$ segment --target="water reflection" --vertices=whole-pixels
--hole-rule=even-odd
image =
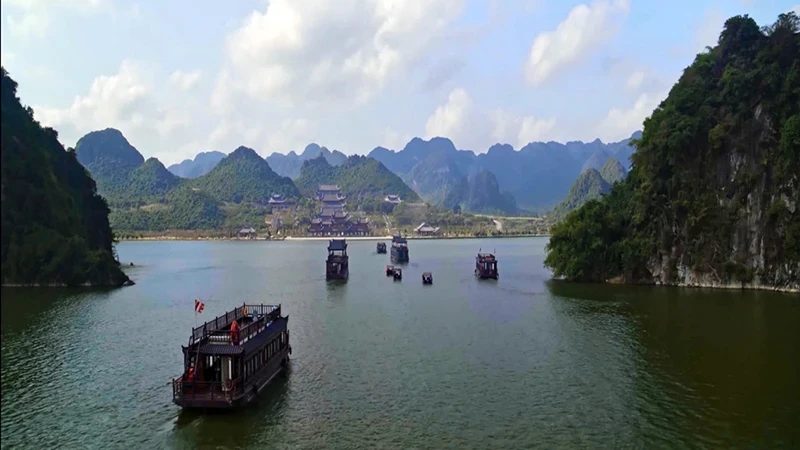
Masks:
[[[632,387],[633,401],[627,410],[636,412],[637,426],[646,441],[696,446],[722,447],[745,444],[759,448],[773,444],[789,445],[793,440],[786,435],[787,429],[798,429],[797,415],[800,410],[800,388],[796,364],[789,362],[788,355],[800,355],[800,345],[796,325],[800,311],[796,296],[777,293],[754,291],[727,291],[664,287],[590,285],[548,282],[559,324],[569,328],[569,341],[588,333],[593,340],[599,338],[592,331],[598,331],[609,344],[603,351],[579,351],[583,355],[602,354],[604,359],[616,354],[618,360],[611,366],[625,369],[615,371],[615,390],[626,383]],[[578,345],[589,347],[603,345],[602,340],[589,344],[583,338]]]
[[[287,408],[289,402],[292,370],[290,367],[284,376],[279,377],[262,391],[254,402],[240,409],[214,411],[181,410],[175,419],[174,434],[171,439],[173,443],[185,448],[247,448],[254,447],[257,442],[272,442],[281,440],[280,431],[286,428]],[[263,435],[267,429],[269,436]]]

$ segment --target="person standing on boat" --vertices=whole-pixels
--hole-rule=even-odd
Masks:
[[[233,345],[238,345],[239,337],[239,326],[237,321],[233,321],[230,328],[230,332],[231,338]]]

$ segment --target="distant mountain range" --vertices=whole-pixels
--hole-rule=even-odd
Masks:
[[[207,152],[202,152],[196,155],[194,159],[187,159],[178,164],[170,165],[167,169],[175,175],[184,178],[197,178],[211,171],[226,155],[218,151],[211,151]]]
[[[604,143],[598,139],[588,143],[574,141],[563,144],[554,142],[533,142],[517,150],[507,144],[495,144],[482,154],[476,154],[472,151],[460,150],[447,138],[437,137],[427,140],[413,138],[400,152],[376,146],[367,156],[379,161],[425,200],[435,205],[452,206],[453,201],[467,208],[473,208],[479,205],[453,193],[475,179],[476,174],[486,171],[493,173],[500,192],[484,197],[498,200],[499,204],[481,204],[480,209],[502,211],[510,215],[509,205],[513,203],[524,209],[534,212],[549,210],[565,199],[571,186],[581,173],[589,169],[600,170],[609,159],[613,158],[627,171],[630,167],[630,157],[634,150],[629,142],[642,136],[638,131],[629,138],[615,143]],[[337,150],[331,151],[316,144],[309,144],[301,154],[293,152],[286,154],[274,153],[265,159],[277,174],[295,179],[299,177],[304,163],[321,156],[332,166],[342,166],[349,158]],[[187,167],[196,167],[200,154],[194,161],[188,160],[169,168],[174,174],[191,173]],[[211,169],[211,158],[203,158],[203,169],[193,169],[192,174],[199,174]]]
[[[297,178],[300,174],[304,162],[323,156],[328,163],[333,166],[341,166],[348,160],[347,156],[337,150],[330,151],[325,147],[321,147],[315,143],[310,143],[299,156],[293,150],[287,154],[273,153],[269,156],[266,159],[275,172],[283,176],[287,176],[293,179]]]
[[[630,166],[630,157],[634,150],[630,144],[631,140],[641,137],[641,132],[636,132],[628,139],[618,142],[606,144],[599,140],[587,143],[577,141],[564,144],[553,142],[533,142],[518,150],[507,144],[495,144],[486,153],[477,155],[471,151],[457,150],[451,141],[445,138],[434,138],[427,141],[417,138],[412,139],[400,152],[378,147],[367,155],[382,162],[385,166],[400,176],[425,199],[433,203],[442,204],[453,189],[459,189],[464,177],[469,177],[486,170],[494,174],[502,191],[510,193],[521,207],[534,210],[548,209],[562,201],[567,194],[571,185],[584,170],[591,168],[599,170],[611,156],[621,162],[627,170]]]

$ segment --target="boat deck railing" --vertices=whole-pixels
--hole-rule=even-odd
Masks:
[[[242,378],[240,377],[234,380],[230,380],[224,383],[219,381],[185,381],[183,375],[173,380],[173,399],[179,398],[197,400],[225,400],[229,401],[233,399],[242,386]]]
[[[271,320],[280,315],[280,311],[281,305],[248,305],[244,304],[226,313],[193,329],[189,342],[190,346],[213,334],[215,335],[221,332],[229,333],[230,326],[233,321],[237,321],[247,316],[270,316]],[[245,330],[250,327],[255,323],[260,322],[264,325],[263,321],[254,321],[241,329],[239,333],[242,337],[246,336]]]

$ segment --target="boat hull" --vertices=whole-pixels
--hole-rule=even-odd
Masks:
[[[212,409],[223,410],[240,408],[253,402],[260,393],[280,375],[285,375],[289,364],[289,351],[284,349],[276,360],[264,368],[264,375],[259,379],[231,392],[223,392],[213,389],[203,392],[192,392],[187,385],[182,386],[180,394],[173,394],[173,402],[184,409]]]
[[[326,274],[326,280],[329,281],[337,281],[335,280],[343,281],[348,279],[349,277],[349,269],[337,274]]]

